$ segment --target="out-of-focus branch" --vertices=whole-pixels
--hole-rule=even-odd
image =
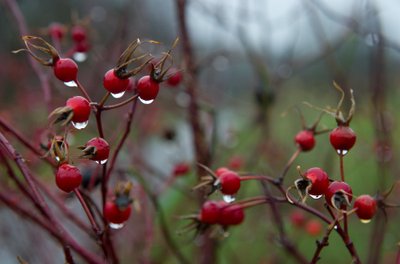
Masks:
[[[40,66],[38,62],[37,62],[30,56],[28,56],[29,63],[38,77],[40,82],[44,97],[45,102],[48,108],[50,107],[51,93],[48,77],[44,72]],[[28,35],[28,30],[26,24],[25,19],[18,5],[16,0],[5,0],[4,2],[11,12],[11,13],[16,21],[19,31],[22,36]]]

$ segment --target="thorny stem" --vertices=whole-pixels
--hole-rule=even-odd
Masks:
[[[321,240],[321,241],[316,240],[317,247],[314,254],[312,259],[309,264],[313,264],[317,263],[320,258],[320,253],[322,252],[323,248],[329,245],[328,241],[331,233],[338,221],[336,218],[333,223],[329,225],[324,236]]]
[[[9,124],[2,118],[0,116],[0,127],[1,127],[6,131],[10,133],[15,137],[26,147],[30,150],[36,155],[43,158],[49,164],[55,168],[56,164],[52,158],[48,157],[44,157],[42,152],[37,148],[33,145],[32,145],[30,140],[29,140],[23,135],[13,127]]]
[[[127,104],[128,104],[138,98],[138,94],[136,94],[131,97],[127,99],[126,100],[116,104],[103,106],[102,109],[103,110],[105,111],[113,109],[118,108]]]
[[[104,264],[102,260],[96,255],[88,251],[83,247],[78,244],[69,234],[65,232],[63,233],[58,231],[56,226],[50,224],[46,221],[40,218],[26,209],[17,201],[8,195],[7,195],[0,191],[0,200],[10,208],[25,219],[29,219],[40,226],[48,232],[62,244],[65,245],[67,244],[84,259],[91,264]],[[64,249],[69,249],[64,246]]]
[[[94,217],[88,207],[79,190],[80,189],[74,189],[74,192],[77,198],[81,204],[88,218],[94,232],[97,237],[101,234],[101,231],[97,225],[96,220],[95,222]]]
[[[299,155],[301,153],[301,149],[299,148],[297,148],[297,149],[293,154],[286,164],[284,169],[281,175],[278,179],[279,182],[283,183],[285,177],[293,163]]]
[[[77,85],[77,86],[86,99],[90,102],[92,102],[92,101],[89,95],[83,85],[77,80],[75,81]]]

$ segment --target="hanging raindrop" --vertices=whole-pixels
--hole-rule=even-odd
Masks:
[[[105,160],[97,161],[95,162],[102,165],[106,163],[108,161],[106,158]]]
[[[77,87],[78,86],[76,82],[74,81],[70,81],[68,82],[64,82],[65,85],[69,87]]]
[[[116,230],[123,228],[125,224],[123,223],[119,224],[113,223],[109,223],[109,227],[113,229],[117,229]]]
[[[72,124],[75,128],[80,130],[85,128],[88,124],[88,121],[84,122],[76,122],[78,123],[72,122]]]
[[[235,201],[236,199],[234,196],[230,195],[223,195],[223,200],[228,203],[231,203]]]
[[[115,98],[121,98],[125,93],[125,91],[124,91],[120,93],[111,93],[111,95]]]
[[[323,196],[321,195],[311,195],[310,193],[310,197],[313,199],[317,200],[321,198]]]
[[[367,224],[371,222],[371,219],[360,219],[361,223]]]
[[[73,55],[73,59],[78,62],[84,62],[87,58],[87,53],[81,52],[75,52]]]
[[[149,100],[145,100],[140,97],[139,96],[139,100],[144,104],[151,104],[154,100],[155,99]]]

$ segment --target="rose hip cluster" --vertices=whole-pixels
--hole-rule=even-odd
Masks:
[[[51,67],[55,77],[70,87],[77,87],[81,95],[75,95],[66,100],[65,106],[58,107],[49,116],[51,125],[60,124],[66,128],[62,128],[63,136],[54,127],[53,137],[50,141],[47,152],[57,161],[57,170],[55,174],[56,185],[61,190],[68,193],[74,191],[78,197],[78,191],[83,179],[80,169],[74,165],[77,161],[70,158],[69,151],[68,134],[70,130],[70,124],[76,129],[81,130],[87,127],[91,113],[95,114],[99,136],[91,139],[78,148],[81,152],[79,159],[88,159],[105,166],[110,154],[110,145],[104,138],[101,126],[101,112],[121,107],[137,99],[146,104],[153,102],[157,97],[161,82],[166,81],[172,86],[178,85],[182,79],[182,73],[175,69],[170,73],[172,63],[165,68],[166,61],[172,60],[170,53],[177,43],[177,39],[173,44],[172,48],[168,51],[155,63],[150,63],[154,59],[149,53],[139,54],[138,48],[143,44],[139,39],[133,41],[121,55],[115,67],[106,71],[103,78],[103,85],[105,89],[105,95],[99,103],[93,101],[84,87],[78,80],[78,65],[72,58],[63,58],[58,50],[42,38],[33,36],[25,36],[22,38],[27,48],[18,51],[26,51],[36,60],[43,65]],[[131,187],[127,185],[123,187],[117,186],[113,197],[104,202],[104,219],[111,224],[119,225],[129,219],[131,208],[129,194]],[[87,29],[83,25],[77,24],[71,28],[71,36],[75,46],[74,52],[85,52],[89,49]],[[134,95],[122,102],[112,105],[106,105],[109,95],[120,99],[128,89],[133,86],[133,78],[150,64],[150,73],[146,73],[137,81]],[[58,44],[63,39],[67,28],[59,24],[52,24],[48,30],[54,42]],[[145,42],[149,45],[157,42]]]

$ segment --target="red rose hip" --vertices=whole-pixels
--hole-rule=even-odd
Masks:
[[[56,77],[60,80],[64,82],[67,82],[76,81],[77,78],[78,68],[77,64],[71,59],[67,58],[58,58],[60,59],[56,60],[53,66],[54,73]]]
[[[83,123],[88,121],[90,114],[91,109],[88,100],[81,96],[75,96],[67,100],[66,105],[67,107],[71,108],[73,112],[73,116],[71,120],[72,122],[79,123]]]
[[[125,222],[129,219],[131,212],[131,205],[129,205],[125,208],[119,208],[115,202],[109,201],[105,203],[104,212],[104,216],[106,220],[110,223],[117,224],[121,224]]]
[[[314,132],[309,130],[302,130],[304,131],[300,131],[295,137],[295,142],[302,151],[309,151],[313,149],[315,145],[315,141]]]
[[[129,85],[129,78],[123,79],[117,76],[115,70],[111,69],[105,73],[103,80],[103,85],[107,91],[113,94],[118,94],[122,93],[126,91]]]
[[[224,194],[227,195],[232,195],[236,194],[238,190],[239,190],[241,185],[241,181],[240,176],[236,173],[232,171],[226,171],[219,176],[220,191]]]
[[[57,185],[59,189],[63,190],[65,192],[70,192],[79,187],[82,181],[82,176],[78,168],[72,165],[66,163],[61,165],[58,169],[56,173],[56,185]]]
[[[350,127],[346,126],[339,126],[330,132],[330,142],[334,149],[340,154],[344,154],[351,149],[354,145],[356,141],[356,135],[355,133]]]
[[[359,218],[362,222],[367,223],[372,219],[376,212],[377,208],[376,200],[372,197],[369,195],[361,195],[355,200],[353,208],[356,209],[356,213]]]
[[[150,103],[157,97],[159,90],[159,83],[153,79],[148,75],[146,75],[139,79],[137,85],[137,89],[139,97],[143,103]]]
[[[316,167],[308,169],[303,176],[308,179],[311,183],[311,187],[308,191],[309,195],[319,196],[325,194],[329,186],[329,178],[326,172],[321,169],[321,168]]]

